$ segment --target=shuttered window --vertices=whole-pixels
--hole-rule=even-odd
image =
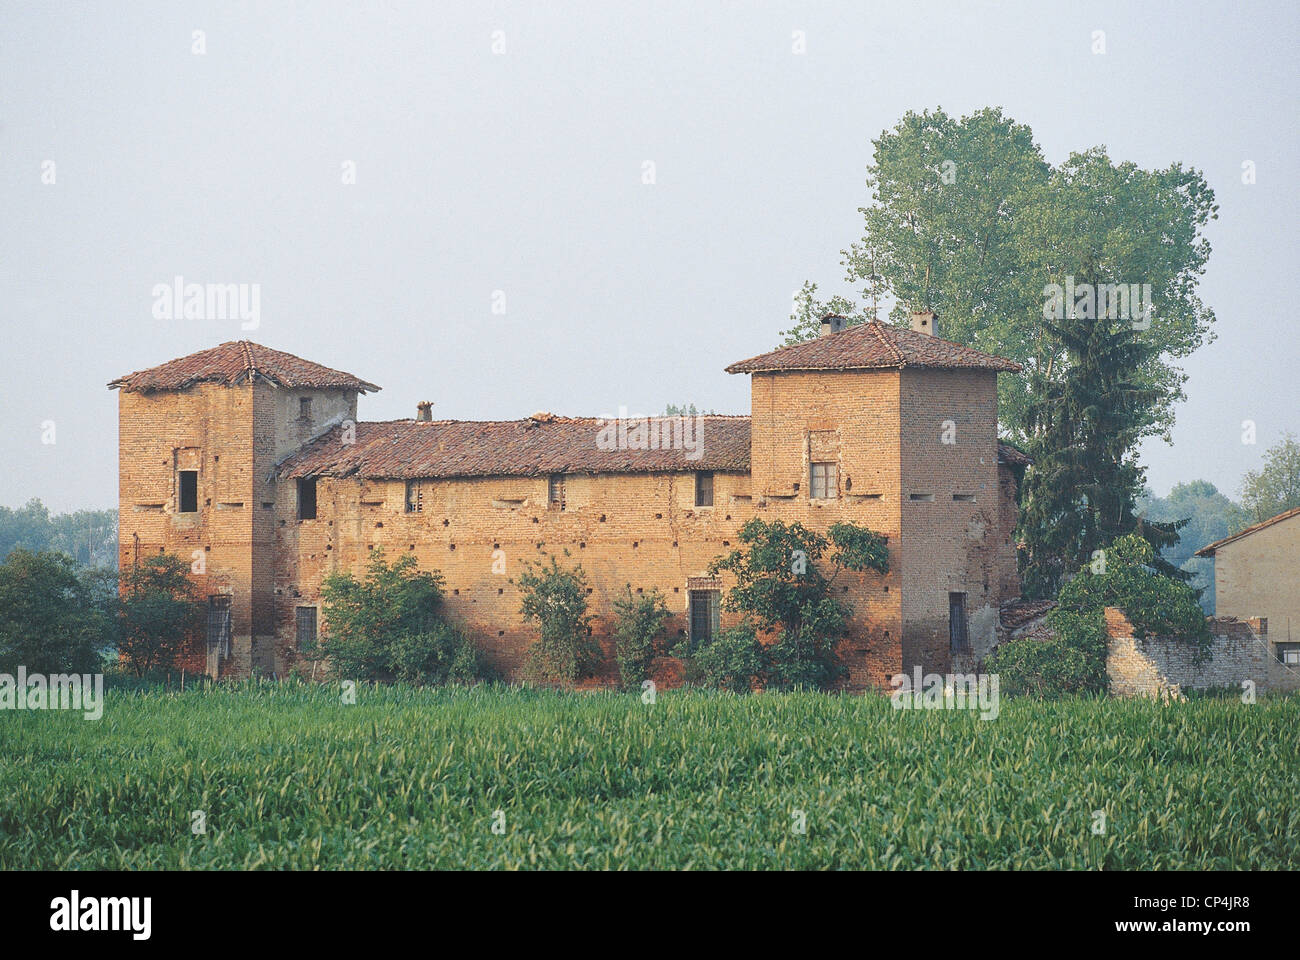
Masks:
[[[695,507],[711,507],[714,503],[714,474],[710,472],[698,472],[696,476],[695,497]]]

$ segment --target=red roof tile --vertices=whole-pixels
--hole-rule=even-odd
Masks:
[[[209,382],[232,385],[251,380],[261,380],[289,388],[348,389],[364,392],[379,391],[379,387],[348,373],[323,366],[290,354],[247,341],[232,341],[144,370],[125,375],[110,382],[108,387],[137,392],[183,390],[196,383]]]
[[[807,370],[894,369],[917,367],[952,369],[979,369],[1014,372],[1022,369],[1018,363],[907,328],[882,324],[875,321],[850,327],[838,333],[783,347],[747,360],[736,362],[725,368],[730,373]]]
[[[602,449],[601,434],[613,421],[596,418],[570,418],[538,413],[528,419],[512,421],[396,421],[356,423],[354,443],[344,444],[342,430],[337,426],[279,465],[281,478],[319,476],[400,479],[487,476],[534,476],[555,473],[639,473],[696,471],[747,472],[750,468],[751,417],[745,416],[703,415],[702,441],[696,446],[693,417],[688,442],[673,449]],[[999,442],[999,458],[1001,462],[1029,463],[1028,457]],[[668,436],[677,417],[649,418],[660,436]],[[637,421],[627,420],[630,430]]]
[[[280,465],[281,478],[321,476],[399,479],[511,475],[532,476],[554,473],[633,473],[707,470],[747,472],[750,453],[750,418],[739,416],[704,415],[698,439],[695,433],[695,419],[689,417],[691,433],[673,449],[607,449],[611,421],[594,418],[539,417],[513,421],[393,421],[356,424],[355,443],[344,444],[341,428],[334,428]],[[674,429],[675,417],[649,418],[655,432]],[[628,420],[631,440],[635,441],[635,420]]]
[[[1026,466],[1034,462],[1032,457],[1012,445],[999,440],[997,447],[999,462],[1013,465]]]

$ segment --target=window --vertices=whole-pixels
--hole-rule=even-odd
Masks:
[[[296,637],[298,649],[302,650],[315,642],[317,635],[317,608],[309,606],[298,606],[296,610]]]
[[[408,480],[406,486],[405,513],[418,513],[422,512],[422,486],[419,480]]]
[[[179,512],[197,512],[198,508],[197,499],[197,482],[198,472],[193,470],[181,470],[179,474]]]
[[[227,595],[211,595],[208,599],[206,634],[208,653],[216,653],[222,656],[230,656],[231,618],[231,597]]]
[[[313,520],[317,518],[317,499],[316,478],[298,478],[298,520]]]
[[[975,502],[976,497],[972,494],[959,494],[955,493],[952,497],[953,501],[958,502]]]
[[[690,639],[695,647],[710,643],[718,631],[719,622],[720,592],[712,590],[692,590],[689,594]]]
[[[310,397],[299,397],[299,418],[306,420],[311,418],[311,409],[312,401]]]
[[[1279,643],[1277,646],[1277,659],[1284,664],[1291,666],[1300,666],[1300,644],[1285,644]]]
[[[811,471],[810,498],[815,499],[835,499],[837,495],[837,464],[833,462],[811,463]]]
[[[909,500],[916,502],[933,502],[935,496],[931,493],[913,493],[909,495]]]
[[[967,629],[966,606],[966,593],[949,593],[950,623],[950,649],[952,653],[969,652],[970,648]]]
[[[695,507],[712,507],[714,502],[714,476],[712,472],[697,472],[695,476]]]
[[[548,500],[550,508],[562,511],[565,509],[565,477],[561,474],[554,474],[549,477],[548,486]]]

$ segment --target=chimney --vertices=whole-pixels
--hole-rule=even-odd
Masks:
[[[822,319],[821,323],[820,336],[828,336],[840,332],[846,328],[847,324],[847,318],[841,315],[833,314],[826,314]]]
[[[417,416],[416,420],[420,422],[431,422],[431,409],[434,403],[427,401],[417,403]]]
[[[913,312],[911,315],[911,330],[928,335],[937,336],[936,326],[937,320],[937,316],[934,312],[928,311],[923,312]]]

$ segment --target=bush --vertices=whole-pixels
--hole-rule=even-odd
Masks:
[[[481,676],[480,655],[474,642],[461,631],[446,623],[439,623],[432,630],[417,634],[405,634],[394,639],[388,649],[388,667],[397,680],[417,685],[452,683],[472,683]]]
[[[617,661],[622,685],[627,690],[637,690],[643,681],[648,678],[653,660],[659,652],[658,641],[663,630],[663,625],[669,614],[664,597],[657,589],[641,596],[634,596],[629,583],[625,588],[625,595],[615,599],[613,603],[617,616],[614,631]]]
[[[1081,644],[1073,638],[1058,636],[1044,640],[1024,639],[1003,643],[986,662],[985,669],[989,673],[998,675],[1001,693],[1010,696],[1027,696],[1039,699],[1056,699],[1067,695],[1095,693],[1106,685],[1104,637],[1099,642],[1089,627],[1080,624],[1080,635],[1086,634],[1092,638]]]
[[[842,672],[833,647],[844,632],[851,609],[833,598],[830,588],[842,570],[888,572],[888,549],[885,539],[871,530],[841,522],[830,527],[827,538],[796,523],[788,525],[779,520],[769,524],[756,517],[745,524],[739,534],[743,546],[711,564],[711,573],[727,572],[735,576],[737,582],[727,595],[726,609],[741,612],[753,624],[745,629],[774,637],[770,646],[759,646],[760,666],[755,672],[770,688],[829,687]],[[827,553],[835,572],[828,578],[816,565]],[[739,648],[713,655],[728,663]]]
[[[530,648],[527,673],[537,679],[570,684],[592,671],[600,659],[600,648],[590,636],[590,622],[594,618],[587,613],[587,583],[585,573],[580,565],[571,570],[559,567],[556,557],[551,555],[549,567],[525,562],[525,571],[511,583],[519,587],[525,596],[520,610],[525,619],[538,627],[540,637]]]
[[[1103,612],[1107,606],[1122,609],[1134,627],[1134,636],[1178,636],[1195,646],[1198,659],[1206,657],[1212,638],[1194,589],[1185,583],[1157,573],[1150,568],[1155,552],[1148,542],[1135,534],[1117,538],[1097,559],[1085,565],[1060,591],[1056,606],[1044,621],[1056,636],[1049,641],[1021,640],[1003,643],[985,665],[989,672],[999,674],[1002,692],[1050,699],[1077,693],[1096,693],[1106,689],[1108,682],[1105,667],[1108,639]]]
[[[311,659],[329,658],[336,676],[371,681],[398,680],[414,684],[469,683],[481,678],[482,672],[478,652],[472,640],[442,618],[443,578],[438,572],[419,571],[414,557],[405,555],[389,565],[382,550],[375,550],[363,579],[359,580],[349,573],[335,573],[325,579],[321,589],[326,630],[313,649],[304,652]]]
[[[746,620],[741,623],[722,631],[708,644],[701,647],[691,659],[692,677],[705,685],[738,693],[749,692],[763,673],[766,660],[762,646],[757,639],[755,626],[752,621]]]

